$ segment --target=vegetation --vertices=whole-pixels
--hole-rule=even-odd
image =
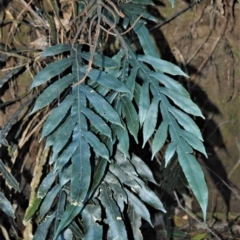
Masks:
[[[83,2],[77,1],[51,1],[50,10],[35,6],[31,8],[30,3],[24,7],[28,9],[25,20],[14,22],[14,31],[26,24],[39,29],[38,41],[32,42],[31,47],[35,48],[35,55],[21,62],[24,68],[30,68],[34,76],[31,88],[32,95],[1,130],[1,143],[11,150],[14,145],[6,140],[10,130],[24,109],[33,103],[33,109],[29,108],[28,121],[33,125],[24,125],[24,129],[33,134],[26,140],[35,141],[32,135],[42,128],[39,148],[38,163],[44,170],[42,175],[35,171],[33,177],[31,198],[24,219],[27,226],[31,219],[37,224],[33,239],[132,239],[143,239],[140,230],[142,218],[152,224],[148,206],[166,213],[164,205],[155,193],[149,186],[149,182],[161,185],[163,190],[172,195],[172,187],[156,182],[153,176],[153,170],[148,165],[149,160],[156,161],[155,156],[160,150],[165,154],[160,163],[165,169],[166,180],[172,178],[170,167],[175,174],[174,180],[179,181],[185,178],[201,207],[205,221],[208,198],[208,192],[202,170],[194,154],[194,150],[206,155],[201,132],[192,117],[203,117],[199,108],[191,99],[186,89],[172,77],[178,75],[189,78],[178,66],[161,59],[145,24],[149,21],[157,21],[155,17],[148,12],[146,6],[154,4],[149,0],[113,1],[92,0]],[[17,191],[21,191],[15,178],[10,174],[5,165],[4,155],[0,165],[0,170],[7,183]],[[0,206],[3,212],[10,217],[14,217],[14,211],[11,204],[1,191]],[[133,146],[140,148],[150,144],[152,159],[141,159]],[[22,72],[22,67],[12,69],[1,79],[1,87]],[[16,53],[10,49],[5,51],[6,59],[22,57],[26,59],[28,55],[23,51]],[[19,152],[15,150],[12,157],[18,158]],[[49,34],[49,39],[44,38],[43,32]],[[34,187],[38,187],[36,195]],[[40,52],[40,58],[35,56]]]

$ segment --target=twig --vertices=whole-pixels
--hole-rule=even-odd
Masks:
[[[122,12],[117,9],[117,8],[111,0],[106,0],[114,9],[117,14],[122,18],[126,17],[125,16]]]
[[[208,55],[197,70],[197,73],[200,73],[205,66],[206,64],[212,56],[219,42],[223,36],[225,32],[227,25],[228,21],[227,23],[227,19],[225,19],[225,23],[222,29],[222,31],[220,35],[215,42],[209,54]],[[193,76],[191,79],[193,82],[194,80],[195,79],[197,75]]]
[[[207,141],[216,131],[219,127],[225,124],[229,123],[233,123],[237,120],[228,120],[223,122],[222,122],[216,126],[214,130],[212,132],[207,138],[207,139],[204,140]]]
[[[220,179],[225,186],[234,193],[236,197],[240,200],[240,197],[237,192],[232,189],[234,188],[231,188],[229,184],[228,184],[215,172],[210,168],[204,164],[200,162],[200,164],[207,168],[209,171],[213,173],[216,177]]]
[[[212,32],[212,30],[210,30],[208,35],[201,45],[199,47],[190,58],[186,61],[186,65],[188,65],[198,53],[204,45],[208,40]]]
[[[97,8],[97,13],[96,17],[92,18],[95,19],[97,16],[98,18],[98,20],[96,30],[95,39],[92,47],[91,44],[92,43],[89,43],[91,47],[90,48],[90,53],[91,53],[89,61],[88,67],[83,78],[73,85],[73,87],[80,84],[85,81],[91,69],[93,61],[94,55],[94,54],[96,50],[97,45],[100,33],[100,27],[101,19],[102,13],[101,15],[102,5],[100,4],[100,0],[98,0],[96,8]],[[89,40],[91,40],[90,38]],[[91,29],[90,30],[91,32]]]
[[[80,84],[85,81],[92,67],[95,52],[97,47],[101,29],[108,33],[109,34],[114,35],[119,38],[120,41],[122,46],[125,50],[126,57],[128,58],[128,50],[125,42],[123,38],[119,32],[116,28],[116,14],[120,17],[125,17],[125,15],[120,11],[117,8],[110,0],[106,1],[111,5],[112,9],[100,0],[97,0],[96,4],[95,5],[91,7],[92,4],[92,0],[84,10],[85,14],[88,9],[89,9],[89,11],[85,17],[83,19],[73,39],[72,44],[73,49],[77,52],[77,51],[74,47],[74,43],[76,42],[77,38],[81,32],[83,27],[89,18],[91,18],[90,24],[88,32],[88,43],[90,46],[90,57],[88,65],[84,75],[82,79],[78,79],[78,82],[73,85],[73,87]],[[106,9],[112,15],[114,19],[114,23],[113,23],[106,17],[102,14],[102,9]],[[92,31],[93,25],[96,20],[97,18],[97,23],[96,30],[93,43],[92,42],[92,37],[93,33]],[[140,18],[142,16],[140,15],[130,28],[126,30],[123,34],[125,34],[131,30],[135,25]],[[107,24],[110,28],[111,29],[106,29],[102,26],[102,22]],[[96,10],[97,10],[97,12],[92,18],[91,14]]]
[[[19,18],[23,13],[25,10],[26,9],[33,15],[35,19],[37,19],[39,24],[42,26],[46,26],[46,22],[40,17],[39,16],[39,15],[35,13],[30,6],[30,4],[31,4],[33,0],[32,0],[28,3],[27,3],[23,0],[19,0],[25,7],[21,12],[17,18],[18,20]]]
[[[127,30],[120,34],[122,37],[124,35],[133,29],[136,24],[140,19],[142,16],[141,14],[134,22],[131,26],[131,28],[130,26]],[[115,36],[116,38],[117,35],[109,31],[112,30],[112,28],[108,29],[109,30],[105,29],[102,25],[101,27],[102,29],[109,34]]]
[[[0,104],[0,109],[1,109],[10,105],[21,100],[29,94],[27,93],[26,93],[21,96],[16,98],[16,99],[4,102]]]
[[[11,157],[11,162],[14,164],[18,155],[19,149],[21,149],[25,144],[31,138],[34,133],[36,133],[40,126],[42,126],[43,122],[44,122],[51,112],[50,110],[41,120],[31,131],[31,132],[28,133],[28,131],[30,128],[32,124],[38,117],[41,113],[42,112],[38,112],[34,117],[28,124],[22,135],[21,139],[19,141],[18,146],[14,152],[12,158]],[[24,166],[24,162],[23,165],[21,169],[21,173]]]
[[[185,12],[190,9],[198,3],[200,2],[198,1],[195,0],[195,1],[185,8],[172,16],[164,21],[165,22],[159,23],[150,29],[149,31],[152,31],[157,28],[160,28],[176,18]]]
[[[84,26],[86,22],[89,18],[91,14],[96,8],[96,6],[94,6],[94,7],[90,9],[89,13],[85,16],[80,25],[78,28],[77,32],[74,37],[72,41],[72,48],[74,44],[75,43],[78,36],[81,32],[83,27]]]
[[[114,27],[112,30],[114,31],[116,35],[119,39],[123,48],[125,49],[126,56],[128,59],[128,49],[125,42],[123,38],[116,28]],[[101,14],[103,21],[105,21],[109,26],[113,26],[113,22],[112,24],[105,16]]]
[[[193,212],[189,210],[184,207],[183,206],[180,202],[178,197],[175,191],[174,190],[174,195],[177,201],[179,207],[193,219],[199,223],[202,224],[204,224],[204,222],[203,222],[197,218],[197,217]],[[205,224],[205,229],[207,229],[216,239],[221,240],[221,238],[215,233]]]

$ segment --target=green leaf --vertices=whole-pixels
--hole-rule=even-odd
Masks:
[[[121,152],[117,150],[114,156],[114,160],[115,159],[117,164],[119,165],[122,170],[130,176],[133,174],[133,175],[137,175],[137,173],[133,165],[129,160],[130,159],[126,159],[122,153],[123,152]]]
[[[144,122],[143,129],[143,146],[141,147],[144,147],[149,138],[153,135],[157,123],[158,113],[158,109],[159,99],[155,98],[152,102],[149,109]]]
[[[58,240],[64,240],[62,239],[66,240],[64,239],[69,240],[74,240],[72,231],[71,231],[69,227],[65,229],[64,229],[61,235],[62,236],[57,239]]]
[[[150,104],[149,87],[149,82],[145,81],[147,82],[144,82],[141,88],[139,103],[139,119],[140,125],[141,127],[146,118],[148,110],[149,110]]]
[[[15,218],[14,211],[12,207],[10,202],[8,200],[1,191],[0,194],[0,208],[3,212],[10,217]]]
[[[42,221],[42,222],[38,227],[33,237],[33,240],[43,240],[47,239],[48,229],[50,228],[51,224],[54,219],[56,215],[55,211],[54,213],[49,216],[48,215],[44,221]]]
[[[91,186],[89,192],[89,196],[91,196],[93,194],[97,187],[101,182],[101,180],[102,180],[106,170],[107,164],[108,163],[106,159],[100,159],[102,158],[98,159],[97,166],[95,168],[94,174],[92,178],[92,181]]]
[[[121,212],[123,212],[125,207],[125,204],[127,204],[127,195],[124,188],[123,187],[120,182],[116,177],[116,176],[109,172],[108,172],[105,177],[104,180],[105,181],[108,183],[113,192],[113,197],[115,200]]]
[[[111,139],[112,139],[111,132],[111,130],[105,121],[98,115],[88,108],[82,108],[81,110],[84,115],[88,118],[91,123],[98,131]]]
[[[50,64],[39,72],[35,77],[31,86],[30,90],[37,86],[41,85],[57,75],[61,73],[65,70],[72,65],[75,59],[72,57],[68,57],[70,58],[65,58],[56,62],[54,62]]]
[[[60,189],[60,192],[58,196],[58,200],[56,210],[56,218],[54,224],[54,232],[55,232],[60,221],[64,212],[66,203],[67,196],[66,192],[62,189],[61,191]],[[63,175],[62,173],[61,178]],[[62,187],[62,184],[61,185]]]
[[[57,54],[63,53],[64,52],[69,51],[73,48],[68,44],[57,44],[48,48],[42,53],[42,57],[53,56]]]
[[[55,141],[56,137],[57,134],[60,127],[61,127],[61,123],[57,128],[55,132],[54,130],[52,133],[48,135],[46,141],[45,145],[45,149],[48,148],[48,147],[53,145]],[[57,154],[53,154],[53,155],[50,160],[51,164],[56,160],[57,156]]]
[[[86,141],[83,137],[78,136],[79,141],[79,145],[74,153],[72,157],[72,164],[73,168],[72,168],[71,189],[71,195],[72,203],[75,205],[82,205],[85,200],[90,184],[91,176],[90,153],[90,148]]]
[[[71,142],[62,152],[58,157],[56,161],[55,162],[54,170],[57,171],[58,169],[62,169],[64,166],[70,159],[74,153],[78,145],[76,142]]]
[[[65,167],[62,173],[59,177],[59,181],[61,186],[63,186],[71,180],[72,176],[72,168],[73,168],[72,164],[70,165],[66,168]]]
[[[157,184],[153,176],[153,174],[149,167],[148,167],[142,159],[137,156],[133,154],[132,153],[131,162],[134,165],[137,172],[142,178],[153,183]]]
[[[101,142],[100,141],[92,132],[88,131],[86,132],[84,132],[83,135],[86,140],[92,147],[95,153],[100,156],[106,159],[109,159],[109,153],[105,145]]]
[[[188,236],[186,232],[179,229],[175,227],[174,229],[173,227],[172,233],[172,237],[175,239],[186,239],[187,237]]]
[[[125,211],[124,210],[125,205],[127,202],[127,196],[122,186],[118,183],[119,184],[109,184],[114,193],[113,192],[113,197],[115,200],[121,212]],[[110,175],[114,176],[113,174]]]
[[[154,208],[160,210],[164,212],[166,212],[166,210],[164,208],[162,203],[154,192],[149,188],[147,186],[142,180],[133,175],[132,175],[135,180],[141,185],[133,188],[137,193],[142,200]]]
[[[136,82],[135,82],[134,97],[135,101],[139,106],[140,98],[141,86]],[[149,104],[150,106],[150,103]]]
[[[198,234],[195,236],[190,239],[192,240],[202,240],[206,238],[208,234],[207,231],[206,233],[202,233]]]
[[[183,95],[179,94],[179,93],[172,90],[160,87],[159,88],[160,92],[161,92],[171,99],[176,105],[186,112],[195,116],[199,116],[203,118],[205,118],[204,117],[201,112],[201,111],[198,106],[194,103],[193,103],[191,99],[187,98]]]
[[[84,93],[88,99],[99,114],[107,120],[110,121],[110,122],[120,126],[121,127],[123,127],[121,123],[121,121],[118,114],[117,113],[107,101],[101,96],[88,86],[84,85],[83,87],[82,85],[80,89],[83,95]]]
[[[204,218],[204,221],[206,221],[207,212],[208,198],[208,189],[205,181],[203,172],[199,164],[194,156],[188,153],[184,152],[180,145],[179,147],[178,145],[177,150],[178,156],[180,165],[181,165],[183,171],[188,182],[202,209]]]
[[[40,109],[41,109],[49,104],[62,93],[65,88],[66,88],[76,80],[76,76],[72,75],[73,74],[69,74],[67,75],[55,82],[50,85],[37,99],[35,103],[34,108],[31,113],[33,113]]]
[[[119,62],[118,62],[112,58],[107,57],[107,56],[96,53],[95,52],[93,60],[93,64],[101,68],[115,69],[116,68],[119,66]],[[81,52],[80,55],[82,58],[88,61],[89,61],[91,54],[87,52]]]
[[[121,48],[116,55],[115,54],[112,58],[117,64],[118,62],[118,66],[115,67],[117,68],[105,68],[105,71],[114,76],[114,77],[118,77],[119,75],[119,73],[121,65],[121,60],[125,54],[125,53],[124,49]]]
[[[145,62],[149,64],[155,68],[156,69],[161,71],[162,72],[167,73],[173,75],[181,75],[188,78],[188,76],[177,66],[169,62],[153,56],[149,56],[151,55],[144,53],[147,55],[138,56],[138,60],[141,61]]]
[[[109,185],[110,184],[105,183],[100,186],[101,190],[102,189],[101,193],[99,197],[105,209],[107,218],[107,222],[109,226],[109,230],[110,232],[108,233],[110,238],[113,239],[125,240],[128,239],[124,223],[120,212],[118,207],[112,197],[112,191]]]
[[[45,122],[43,127],[41,139],[46,136],[48,135],[56,128],[66,115],[68,111],[71,107],[76,97],[76,95],[72,94],[66,97],[56,109],[54,109]]]
[[[72,166],[71,189],[71,194],[70,192],[72,203],[75,205],[82,205],[85,200],[90,184],[91,176],[90,152],[90,148],[88,144],[82,134],[87,131],[87,125],[85,116],[81,112],[82,107],[83,109],[84,105],[85,96],[80,94],[80,92],[78,89],[74,89],[78,92],[78,97],[76,103],[72,108],[72,115],[76,115],[78,117],[78,121],[75,127],[72,139],[73,142],[76,142],[77,147],[72,157]],[[80,86],[77,87],[80,88]]]
[[[191,153],[193,153],[193,149],[184,138],[180,137],[179,140],[180,144],[181,142],[181,147],[183,148],[184,152]]]
[[[102,71],[96,70],[97,69],[92,69],[89,73],[88,75],[91,79],[104,86],[114,90],[118,92],[127,93],[131,94],[130,90],[128,89],[124,83],[120,81],[116,78],[113,76]],[[81,71],[85,72],[87,70],[85,69]]]
[[[39,210],[39,218],[42,219],[49,211],[50,213],[50,209],[52,205],[52,204],[60,190],[61,190],[61,188],[60,184],[56,184],[48,193],[44,199]]]
[[[69,226],[69,228],[78,240],[79,237],[79,239],[83,239],[83,235],[82,231],[78,225],[77,225],[75,221],[73,221]]]
[[[175,1],[176,0],[169,0],[169,1],[172,5],[172,7],[174,7]]]
[[[48,173],[46,177],[45,177],[41,183],[41,185],[39,187],[38,192],[37,194],[38,198],[44,198],[45,196],[48,192],[56,178],[59,173],[58,171],[54,171],[56,172],[52,172]]]
[[[24,219],[25,222],[30,220],[33,216],[39,207],[40,204],[42,200],[42,198],[36,197],[35,197],[32,203],[28,207],[25,214]]]
[[[128,78],[127,77],[126,85],[130,91],[132,93],[130,94],[132,95],[128,96],[130,100],[131,98],[131,101],[134,94],[136,80],[138,69],[139,69],[138,66],[135,66],[131,71],[131,72]]]
[[[204,154],[207,159],[207,154],[205,150],[205,148],[203,144],[196,136],[191,133],[187,131],[180,131],[179,133],[188,143],[190,145],[196,150]]]
[[[115,132],[117,136],[117,138],[119,142],[119,147],[120,149],[123,153],[126,159],[127,156],[129,156],[129,145],[130,147],[129,136],[128,131],[127,131],[120,127],[116,125],[115,127],[114,125]]]
[[[128,197],[128,204],[134,209],[135,213],[141,217],[143,219],[144,219],[153,227],[151,220],[149,211],[146,207],[144,203],[140,200],[132,193],[129,190],[125,189],[126,192]]]
[[[181,126],[189,132],[196,136],[197,137],[202,141],[203,141],[202,135],[200,130],[196,123],[192,120],[192,118],[188,116],[188,115],[181,111],[173,107],[171,107],[170,109],[169,107],[169,112],[173,113],[172,114],[176,119]]]
[[[204,177],[203,172],[199,164],[193,155],[190,155],[193,151],[189,143],[184,140],[181,136],[181,132],[186,133],[188,131],[183,131],[178,125],[174,117],[168,113],[167,108],[169,104],[167,100],[163,97],[160,105],[163,118],[168,120],[170,124],[169,130],[172,141],[176,143],[179,162],[191,188],[199,203],[203,211],[204,221],[206,220],[206,213],[208,198],[208,192],[206,184]],[[170,157],[174,154],[176,146],[172,143],[168,158],[166,162],[167,164],[170,159]],[[194,136],[200,143],[200,140],[193,135]]]
[[[116,139],[111,140],[108,138],[102,135],[101,137],[100,135],[101,140],[105,145],[107,147],[110,157],[113,153],[114,148],[113,150],[113,148],[115,144],[116,140]],[[112,160],[108,160],[109,162]]]
[[[102,219],[101,213],[102,215],[101,207],[98,205],[91,205],[89,204],[83,209],[82,214],[84,229],[84,234],[83,239],[92,240],[102,239],[102,235],[103,231],[102,226],[97,223],[96,221],[101,221]]]
[[[177,148],[177,144],[176,141],[174,141],[170,143],[167,148],[165,154],[165,166],[166,168],[169,162],[172,158],[174,154],[175,153]]]
[[[90,79],[88,82],[90,84],[88,85],[95,89],[96,92],[102,96],[106,97],[106,99],[109,103],[113,103],[108,99],[112,97],[113,97],[113,99],[115,98],[114,95],[116,96],[118,93],[115,91],[110,91],[110,89],[109,88],[99,84]]]
[[[190,96],[187,90],[179,83],[175,80],[170,77],[165,75],[165,74],[158,72],[148,71],[150,72],[146,72],[150,75],[149,76],[153,77],[159,81],[161,83],[167,88],[175,91],[183,95],[188,98],[190,98]]]
[[[143,18],[148,20],[151,21],[158,23],[158,18],[148,12],[147,8],[143,5],[138,5],[130,3],[124,3],[119,5],[123,8],[123,10],[126,15],[126,16],[130,16],[131,19],[133,15],[135,18],[135,19],[139,17],[141,15],[142,20]],[[126,18],[125,16],[124,21]]]
[[[162,116],[163,121],[167,121],[167,122],[171,123],[170,116],[171,115],[168,110],[168,108],[171,108],[171,106],[168,100],[165,96],[166,95],[164,95],[160,93],[161,100],[160,105],[160,109]]]
[[[138,143],[138,130],[139,132],[138,116],[136,110],[134,106],[130,100],[130,99],[125,96],[123,96],[121,97],[122,109],[123,113],[126,119],[128,130],[129,128],[129,131],[134,138],[137,143]]]
[[[20,192],[21,191],[19,187],[19,185],[17,181],[7,169],[3,163],[1,159],[0,160],[0,170],[4,178],[8,183],[11,186],[16,190]]]
[[[123,28],[126,30],[129,24],[130,20],[126,15],[123,20]]]
[[[154,136],[152,143],[152,159],[153,159],[155,154],[160,150],[166,141],[168,134],[168,127],[169,123],[166,121],[162,121],[162,122],[159,127]]]
[[[82,113],[81,110],[86,107],[86,96],[84,94],[80,94],[80,92],[79,90],[77,94],[78,96],[73,104],[72,108],[71,109],[71,116],[75,116],[77,119],[77,125],[79,128],[78,136],[82,135],[82,132],[87,130],[88,128],[88,124],[86,118]]]
[[[133,207],[129,207],[128,210],[127,215],[128,213],[128,218],[129,218],[132,229],[134,240],[143,240],[143,237],[139,228],[140,228],[142,224],[141,219],[141,217],[135,212]]]
[[[78,121],[77,116],[71,116],[67,117],[65,121],[60,125],[56,131],[55,137],[52,149],[54,154],[56,154],[60,152],[66,144],[70,138],[77,122]],[[47,144],[46,144],[47,146],[49,145]]]
[[[75,217],[79,214],[83,206],[68,205],[64,213],[63,214],[60,222],[55,233],[53,240],[56,240],[61,231],[70,224]]]
[[[138,182],[134,179],[132,178],[134,177],[130,176],[125,172],[116,164],[111,163],[109,168],[110,172],[116,176],[120,181],[122,183],[123,183],[132,188],[136,188],[140,186],[139,185]]]
[[[153,42],[148,30],[145,26],[145,22],[141,20],[139,20],[135,25],[133,29],[137,35],[143,50],[145,54],[146,55],[154,57],[154,59],[158,59],[159,57],[158,51],[157,50]],[[137,19],[137,18],[135,15],[131,20],[131,24],[132,26]]]

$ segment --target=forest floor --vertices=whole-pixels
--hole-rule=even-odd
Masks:
[[[201,211],[195,200],[190,196],[183,201],[183,206],[178,204],[171,215],[172,228],[171,239],[190,239],[194,240],[209,239],[240,239],[240,112],[239,108],[240,104],[240,3],[233,0],[217,0],[213,1],[203,0],[198,4],[162,26],[151,31],[153,37],[163,59],[176,63],[189,75],[189,79],[179,78],[191,94],[192,98],[200,107],[205,117],[205,121],[196,119],[205,139],[205,144],[208,155],[208,160],[200,156],[198,158],[205,172],[210,195],[208,214],[207,227],[192,218],[190,213],[193,213],[195,218],[201,219]],[[2,232],[9,229],[19,235],[18,231],[24,231],[22,220],[30,198],[32,177],[36,172],[36,167],[39,163],[37,170],[41,172],[46,171],[39,162],[35,163],[39,150],[45,146],[37,141],[27,141],[23,141],[23,153],[8,164],[19,182],[22,192],[17,194],[7,191],[7,196],[16,206],[16,218],[14,222],[7,219],[9,223],[5,225],[6,219],[0,216],[0,224]],[[28,92],[32,79],[31,71],[26,70],[19,77],[0,89],[0,104],[19,98]],[[177,0],[174,9],[168,0],[155,1],[157,7],[149,10],[163,22],[189,5],[189,1]],[[20,31],[7,41],[13,41],[17,50],[30,44],[40,44],[34,40],[43,38],[27,26],[22,25]],[[147,227],[143,231],[146,240],[165,239],[166,231],[160,214],[157,218],[154,230]],[[6,124],[14,113],[21,105],[21,100],[0,109],[0,127]],[[24,125],[24,121],[16,125],[9,135],[15,135]],[[7,69],[15,66],[14,58],[10,58],[6,66],[0,66]],[[10,154],[11,149],[0,152],[0,158]],[[17,1],[13,1],[8,7],[18,9]],[[0,30],[3,35],[11,30],[6,27]],[[29,139],[39,138],[39,132],[35,132]],[[186,201],[191,201],[187,213],[185,208]],[[0,42],[6,45],[6,38],[1,37]],[[4,70],[0,71],[0,76],[4,75]],[[149,24],[150,30],[155,24]]]

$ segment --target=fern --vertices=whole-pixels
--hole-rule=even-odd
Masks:
[[[76,1],[77,8],[82,10],[78,13],[80,18],[71,44],[58,44],[46,49],[41,56],[52,61],[35,76],[31,89],[42,86],[43,90],[36,100],[31,115],[47,106],[55,106],[42,127],[42,139],[46,138],[46,147],[51,147],[52,155],[50,162],[53,170],[45,176],[38,190],[37,196],[25,215],[25,221],[30,220],[37,212],[40,222],[33,239],[58,239],[62,236],[70,240],[72,235],[76,239],[100,239],[104,237],[110,238],[127,239],[131,233],[135,239],[142,239],[140,229],[142,217],[152,225],[147,205],[165,212],[162,202],[148,186],[148,182],[156,183],[150,170],[143,160],[132,153],[130,146],[131,137],[138,143],[141,133],[143,137],[143,146],[152,139],[152,158],[169,141],[165,154],[165,167],[177,153],[179,163],[186,178],[202,209],[205,221],[208,201],[208,192],[203,173],[198,162],[193,154],[195,150],[206,155],[200,130],[190,116],[203,117],[199,108],[191,99],[186,89],[171,77],[177,75],[188,77],[179,67],[160,58],[145,25],[145,20],[156,21],[147,11],[145,6],[153,4],[150,0],[134,0],[127,2],[92,0],[82,9],[81,3]],[[112,50],[102,47],[109,34],[118,39],[120,45],[119,49]],[[87,43],[79,43],[78,39],[84,32],[83,25],[88,23]],[[136,50],[132,44],[138,41],[141,49]],[[126,227],[126,218],[130,222],[132,230]],[[59,99],[60,103],[56,106],[55,99]],[[7,209],[7,202],[1,209]],[[136,38],[132,41],[130,33]],[[14,216],[9,211],[7,215]]]

